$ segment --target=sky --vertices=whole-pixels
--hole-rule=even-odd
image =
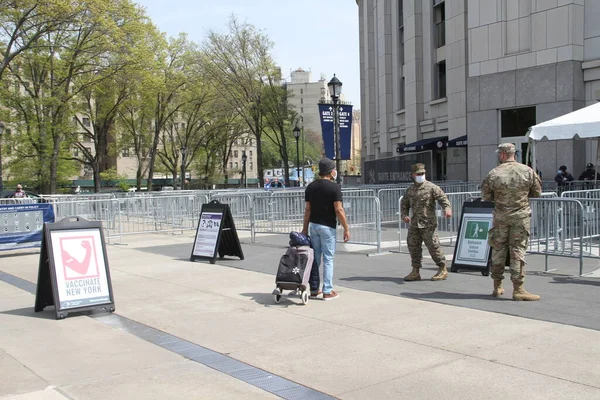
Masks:
[[[335,74],[343,82],[342,91],[346,101],[351,101],[356,110],[360,108],[360,92],[358,10],[355,0],[148,0],[133,0],[146,8],[147,13],[158,28],[170,36],[176,36],[181,32],[187,33],[190,40],[202,43],[210,30],[225,32],[230,15],[235,14],[239,21],[246,22],[264,31],[275,45],[272,54],[275,61],[288,81],[292,70],[300,68],[311,71],[311,81],[316,82],[323,73],[328,81]]]

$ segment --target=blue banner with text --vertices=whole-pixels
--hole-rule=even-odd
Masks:
[[[319,110],[325,154],[326,157],[334,160],[336,159],[335,152],[334,125],[334,105],[330,103],[319,104]],[[338,111],[340,126],[340,134],[339,138],[340,144],[340,160],[351,160],[352,109],[352,105],[339,105]]]
[[[55,218],[53,209],[51,204],[10,204],[6,205],[0,205],[0,250],[8,250],[32,247],[39,247],[41,244],[44,222],[54,222]]]

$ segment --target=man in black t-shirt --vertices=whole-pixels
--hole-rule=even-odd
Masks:
[[[318,267],[323,257],[323,299],[328,300],[339,297],[337,292],[333,291],[332,281],[333,277],[333,264],[336,242],[336,216],[344,229],[343,238],[346,243],[350,238],[350,233],[342,203],[342,194],[340,186],[334,183],[338,173],[334,162],[327,157],[319,161],[319,171],[320,179],[316,180],[309,184],[305,191],[305,208],[303,228],[303,233],[310,236],[316,262],[318,277]],[[311,281],[311,297],[318,297],[318,280],[315,288]]]

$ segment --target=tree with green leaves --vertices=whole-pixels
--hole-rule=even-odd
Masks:
[[[271,54],[273,44],[265,33],[258,30],[252,25],[240,22],[232,15],[228,25],[228,32],[223,34],[214,31],[210,32],[204,46],[205,54],[204,61],[208,72],[220,91],[221,95],[230,103],[238,115],[245,123],[249,132],[254,136],[257,146],[257,158],[258,176],[263,177],[262,152],[262,137],[264,130],[264,117],[263,98],[265,86],[268,82],[268,76],[275,76],[276,70]]]

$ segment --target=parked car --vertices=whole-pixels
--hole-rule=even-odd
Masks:
[[[47,201],[36,193],[25,191],[26,197],[24,198],[15,198],[14,196],[15,190],[5,190],[0,193],[0,200],[0,204],[5,204],[9,201],[2,201],[1,199],[15,199],[9,203],[23,202],[24,203],[46,203]]]

